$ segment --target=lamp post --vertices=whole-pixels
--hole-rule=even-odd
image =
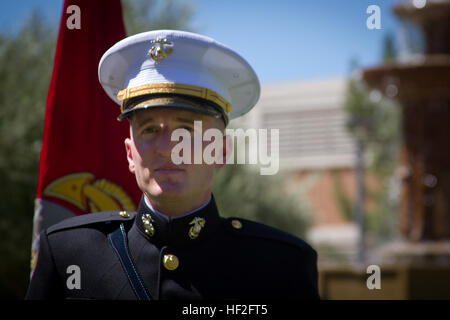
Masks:
[[[356,146],[355,163],[355,174],[356,196],[353,207],[354,220],[358,227],[359,233],[357,248],[357,263],[362,265],[366,260],[366,253],[365,234],[366,229],[364,205],[365,201],[365,188],[364,177],[365,173],[364,168],[364,156],[369,128],[372,122],[369,117],[355,116],[347,121],[347,127],[354,133]]]

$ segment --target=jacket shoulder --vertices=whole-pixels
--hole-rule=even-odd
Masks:
[[[128,214],[120,214],[124,211],[105,211],[103,212],[99,212],[81,215],[69,218],[66,219],[46,229],[47,235],[60,231],[69,229],[102,223],[117,222],[123,222],[132,220],[136,217],[136,212],[125,212]]]
[[[257,222],[241,218],[229,217],[231,218],[225,218],[223,222],[228,231],[237,236],[257,238],[266,240],[279,242],[281,244],[292,246],[305,252],[316,254],[316,251],[305,241],[291,234],[270,226]]]

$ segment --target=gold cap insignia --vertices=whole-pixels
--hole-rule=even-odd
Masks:
[[[189,229],[189,236],[192,240],[193,239],[197,238],[200,232],[205,225],[206,222],[205,219],[198,217],[196,217],[188,224],[193,226]]]
[[[148,53],[149,57],[154,61],[157,63],[159,63],[173,52],[173,43],[169,42],[167,39],[158,37],[157,39],[149,41],[155,45],[153,45]]]
[[[144,232],[149,235],[152,236],[154,235],[155,231],[155,229],[152,223],[153,221],[153,220],[149,214],[143,214],[141,218],[144,226]]]

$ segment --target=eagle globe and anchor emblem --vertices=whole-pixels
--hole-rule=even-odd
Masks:
[[[199,236],[200,232],[205,225],[206,222],[205,219],[199,217],[195,217],[189,224],[190,225],[192,225],[189,230],[189,236],[191,239],[195,239]]]
[[[148,55],[151,59],[157,63],[159,63],[173,52],[173,43],[164,38],[159,37],[154,40],[149,41],[152,44],[154,44],[151,48],[148,53]]]
[[[51,182],[43,191],[43,195],[66,201],[86,213],[91,212],[124,210],[127,211],[135,211],[136,208],[132,199],[120,186],[106,179],[97,179],[92,173],[86,172],[72,174],[66,175]]]

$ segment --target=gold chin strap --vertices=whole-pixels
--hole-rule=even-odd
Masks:
[[[123,101],[127,100],[127,99],[150,94],[160,94],[169,93],[185,95],[200,98],[213,102],[221,107],[227,115],[231,110],[231,104],[226,100],[218,94],[212,90],[201,87],[194,86],[190,85],[171,83],[159,83],[157,84],[148,84],[122,90],[118,93],[117,98],[122,101],[121,112],[124,112],[123,107]]]

